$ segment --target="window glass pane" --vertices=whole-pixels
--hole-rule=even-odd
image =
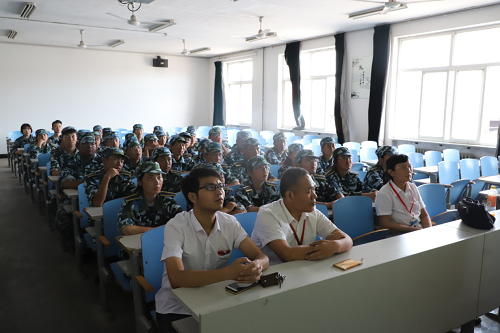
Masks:
[[[286,127],[295,127],[296,125],[293,114],[292,97],[292,89],[291,82],[287,80],[284,84],[283,103],[283,125]]]
[[[421,82],[422,72],[404,72],[399,74],[397,81],[396,101],[394,130],[394,136],[401,138],[416,138],[418,135],[418,125],[420,105]]]
[[[325,124],[325,117],[326,95],[326,79],[319,80],[312,80],[312,87],[311,100],[312,104],[311,113],[311,128],[318,128],[322,129]]]
[[[447,72],[438,72],[436,73],[428,73],[424,74],[422,88],[422,97],[420,117],[419,134],[425,137],[433,137],[442,138],[444,133],[444,122],[446,101],[447,83]],[[407,127],[411,126],[408,122]]]
[[[406,40],[401,43],[401,48],[399,58],[399,69],[412,68],[423,68],[445,66],[449,65],[450,46],[451,40],[451,35],[442,35],[444,36],[439,36]]]
[[[241,81],[241,63],[239,62],[235,63],[232,63],[228,64],[228,82]]]
[[[307,52],[306,53],[302,53],[300,56],[300,62],[301,74],[302,78],[309,78],[311,75],[311,53]]]
[[[253,62],[251,61],[247,61],[242,63],[241,72],[242,70],[242,81],[251,81],[253,76]]]
[[[283,71],[283,80],[286,80],[290,78],[289,72],[289,68],[285,60],[284,54],[282,57]]]
[[[488,29],[460,33],[456,34],[454,52],[454,65],[474,64],[483,63],[500,62],[500,42],[500,28],[494,28]]]
[[[334,118],[335,98],[335,78],[336,77],[332,76],[327,78],[326,102],[326,106],[325,125],[324,129],[332,133],[336,133],[335,122]]]
[[[227,122],[230,124],[239,124],[240,119],[239,118],[239,114],[240,92],[240,85],[235,84],[233,85],[229,85],[229,98],[227,99],[226,112]]]
[[[482,125],[481,128],[481,143],[496,145],[498,127],[490,126],[492,121],[500,121],[500,66],[487,67],[484,98],[483,107]]]
[[[306,126],[304,127],[309,128],[311,127],[311,96],[312,98],[311,91],[311,80],[306,80],[302,79],[301,82],[301,111],[303,116],[304,116]]]
[[[452,137],[456,139],[467,140],[477,140],[478,132],[478,124],[480,115],[482,82],[483,76],[483,72],[480,70],[475,70],[473,71],[461,71],[457,73],[455,93],[455,97],[452,126]]]
[[[252,84],[242,84],[241,86],[240,99],[240,123],[243,124],[251,124],[252,122]]]
[[[331,75],[335,74],[336,66],[336,60],[335,55],[336,55],[335,51],[321,51],[315,52],[311,55],[311,76],[324,75]]]

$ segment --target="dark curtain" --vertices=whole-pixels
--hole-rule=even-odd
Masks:
[[[224,99],[224,85],[223,78],[222,65],[221,61],[218,61],[214,63],[215,65],[215,69],[214,100],[213,125],[213,126],[217,125],[221,125],[225,126],[224,107],[225,102]]]
[[[493,156],[498,157],[500,154],[500,125],[499,123],[497,134],[497,143],[495,153],[495,155]]]
[[[373,56],[370,93],[368,116],[368,126],[369,124],[368,140],[378,142],[380,130],[384,100],[384,95],[389,61],[390,41],[390,24],[374,27],[373,50]]]
[[[292,86],[292,101],[294,116],[297,126],[292,130],[301,130],[305,128],[305,122],[303,117],[301,114],[301,106],[300,85],[301,81],[300,70],[300,42],[293,42],[286,45],[285,53],[284,53],[286,62],[289,68],[291,84]]]
[[[335,34],[336,63],[335,93],[335,104],[334,108],[335,124],[339,144],[343,144],[345,141],[342,122],[341,107],[341,91],[342,83],[343,67],[345,51],[345,33]]]

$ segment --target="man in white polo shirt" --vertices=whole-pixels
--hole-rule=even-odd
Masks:
[[[224,185],[220,179],[220,174],[215,170],[207,168],[200,168],[194,170],[181,181],[181,188],[186,199],[192,203],[193,207],[192,211],[179,213],[165,225],[164,247],[161,260],[165,262],[165,267],[162,279],[162,286],[156,295],[156,309],[160,332],[176,332],[172,327],[172,322],[189,316],[189,312],[176,301],[172,294],[172,289],[182,287],[198,287],[226,280],[234,280],[241,283],[250,283],[258,281],[262,273],[269,265],[268,259],[251,240],[239,223],[233,216],[220,212],[224,201]],[[236,259],[231,265],[227,266],[233,247],[241,250],[247,257]]]
[[[322,213],[314,208],[317,196],[315,192],[315,184],[307,170],[300,168],[290,168],[283,175],[280,185],[282,199],[263,206],[259,210],[252,235],[252,239],[263,252],[269,257],[271,265],[294,260],[318,260],[327,258],[336,253],[348,251],[352,246],[352,241],[350,237],[339,229]],[[322,240],[315,241],[316,236],[321,236]]]

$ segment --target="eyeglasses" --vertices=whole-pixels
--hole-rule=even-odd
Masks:
[[[352,160],[352,156],[346,155],[342,155],[338,157],[338,159],[345,160]]]
[[[221,183],[217,184],[209,184],[202,187],[199,187],[199,189],[206,189],[208,191],[215,191],[219,189],[221,190],[225,190],[226,186],[225,184]]]
[[[266,165],[262,166],[253,168],[254,171],[266,171],[270,170],[270,167]]]
[[[413,166],[400,166],[396,168],[401,170],[413,172],[414,169]]]

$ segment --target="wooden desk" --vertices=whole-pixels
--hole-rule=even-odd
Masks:
[[[198,288],[181,288],[173,290],[173,295],[192,313],[199,326],[201,332],[254,332],[256,326],[242,323],[245,317],[259,318],[259,322],[265,323],[267,332],[307,332],[313,330],[319,332],[335,331],[340,332],[445,332],[476,318],[484,240],[467,231],[441,225],[431,228],[354,247],[346,253],[336,255],[326,260],[312,262],[296,261],[269,267],[267,274],[278,271],[287,276],[282,289],[277,287],[263,288],[259,286],[238,295],[229,294],[223,288],[233,281],[226,281]],[[333,264],[349,258],[358,259],[364,258],[364,264],[344,272],[332,267]]]
[[[437,183],[438,167],[436,166],[430,166],[428,167],[422,167],[414,168],[414,171],[420,173],[427,175],[430,177],[430,183]]]

